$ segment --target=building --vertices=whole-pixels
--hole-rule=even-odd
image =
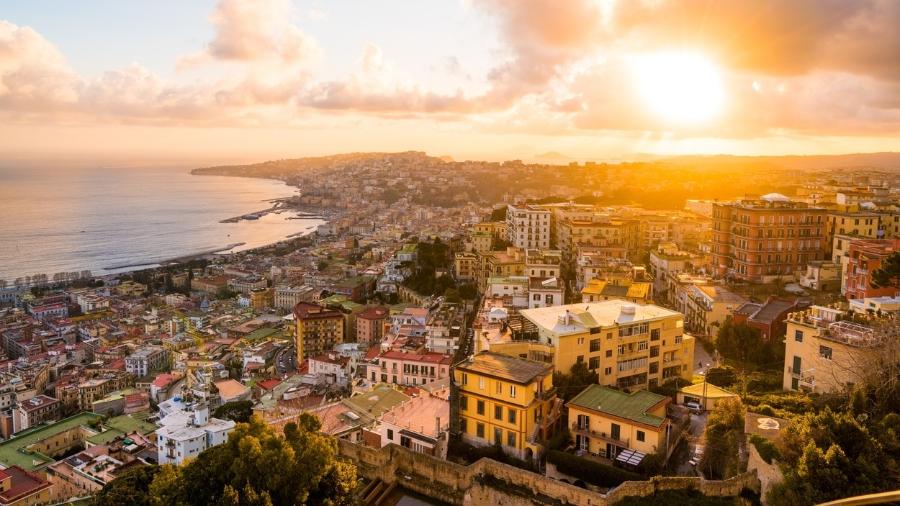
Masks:
[[[683,405],[690,403],[696,403],[703,411],[710,411],[718,409],[718,403],[732,399],[740,400],[740,396],[722,388],[705,381],[683,387],[677,391],[676,398],[678,404]]]
[[[872,273],[879,268],[884,260],[894,252],[900,252],[900,239],[870,240],[851,240],[849,247],[846,266],[843,273],[842,292],[848,299],[860,299],[878,297],[893,297],[900,292],[897,288],[889,286],[876,288],[872,286]]]
[[[714,271],[719,275],[752,282],[768,282],[776,278],[792,276],[799,271],[805,271],[807,263],[824,259],[828,246],[826,238],[826,209],[812,207],[800,202],[793,202],[783,195],[769,193],[758,200],[744,200],[733,203],[716,203],[713,207],[713,242],[712,261]]]
[[[456,280],[460,282],[475,281],[479,263],[477,254],[469,252],[461,252],[454,255],[454,275]]]
[[[228,279],[227,284],[228,288],[234,291],[245,295],[249,295],[253,289],[265,289],[267,286],[267,280],[257,276],[246,276],[244,277],[240,277]]]
[[[13,409],[13,431],[18,432],[43,423],[57,421],[60,417],[62,404],[60,400],[44,395],[38,395],[29,399],[20,401],[17,406]]]
[[[152,346],[148,346],[138,350],[125,358],[125,366],[126,372],[140,378],[150,375],[153,372],[159,371],[167,367],[169,360],[169,354],[167,350],[161,347]]]
[[[716,336],[719,329],[732,314],[734,310],[742,306],[748,300],[722,286],[699,284],[686,284],[682,293],[676,293],[676,309],[682,312],[685,316],[685,330],[704,336]]]
[[[304,285],[299,286],[277,285],[274,289],[274,300],[273,304],[276,309],[289,310],[293,308],[300,302],[312,302],[315,298],[317,291],[312,287]]]
[[[357,314],[356,329],[356,341],[363,344],[378,343],[382,340],[384,333],[384,328],[389,316],[389,310],[382,306],[369,307]]]
[[[598,372],[601,384],[621,388],[641,389],[658,385],[677,377],[691,380],[693,368],[694,337],[684,334],[684,318],[682,314],[654,305],[638,305],[620,300],[521,310],[520,315],[527,321],[521,330],[517,340],[502,346],[511,354],[521,354],[550,361],[559,371],[569,371],[576,362],[586,362],[589,369]]]
[[[586,303],[603,301],[608,300],[622,300],[635,303],[646,304],[651,301],[652,284],[648,282],[643,282],[633,281],[627,278],[618,278],[610,280],[595,278],[589,280],[581,291],[582,301]]]
[[[552,379],[553,368],[551,364],[489,352],[481,352],[458,364],[454,370],[454,383],[458,387],[459,431],[464,440],[474,445],[483,446],[498,444],[509,454],[528,460],[538,457],[541,449],[538,441],[550,436],[559,417],[561,403],[557,398]]]
[[[564,282],[558,277],[540,278],[542,277],[530,277],[529,282],[527,295],[528,301],[527,307],[532,308],[546,307],[563,305],[565,292]]]
[[[308,362],[308,370],[310,375],[314,375],[318,381],[328,384],[335,384],[339,386],[348,386],[352,373],[350,357],[341,356],[335,353],[328,353],[315,356],[309,357]]]
[[[384,413],[373,431],[378,434],[381,446],[393,443],[417,452],[442,458],[446,458],[450,415],[449,403],[447,399],[425,392],[420,396],[411,398],[407,402],[393,407]]]
[[[609,459],[615,459],[618,454],[629,449],[648,454],[668,451],[670,424],[665,411],[672,398],[642,390],[635,391],[630,393],[595,384],[586,388],[566,404],[570,429],[574,439],[576,450]]]
[[[523,249],[549,249],[551,232],[551,212],[543,207],[531,205],[518,206],[510,204],[507,208],[506,226],[507,230],[507,239],[513,246]]]
[[[333,349],[335,345],[343,342],[344,328],[344,315],[339,311],[324,308],[315,304],[304,302],[300,302],[294,308],[295,326],[296,330],[295,339],[298,365],[307,358],[325,353]]]
[[[208,448],[222,444],[227,440],[228,434],[235,428],[236,422],[209,417],[209,407],[203,402],[186,410],[178,409],[162,418],[159,422],[160,427],[157,431],[158,464],[182,464],[187,458],[195,458]]]
[[[0,470],[0,506],[27,506],[47,504],[51,504],[51,484],[43,477],[38,474],[28,472],[16,465]]]
[[[442,303],[439,308],[429,313],[425,326],[426,346],[428,350],[434,352],[451,354],[457,349],[464,324],[464,314],[461,307],[454,303]]]
[[[848,310],[819,306],[813,306],[806,310],[792,313],[788,316],[785,340],[785,358],[783,384],[784,390],[799,390],[817,393],[843,393],[859,383],[863,376],[878,364],[876,357],[883,343],[895,340],[900,333],[900,323],[894,318],[872,316],[853,321]]]
[[[537,277],[542,278],[553,277],[557,277],[561,275],[561,252],[556,250],[548,250],[528,249],[525,253],[525,275],[532,278]]]
[[[760,331],[760,335],[765,339],[781,339],[785,336],[786,328],[785,321],[789,313],[808,307],[810,303],[805,300],[770,296],[764,304],[747,302],[733,311],[733,323],[738,324],[745,324]]]
[[[378,357],[379,369],[369,370],[369,378],[373,383],[377,382],[416,386],[435,382],[449,377],[452,357],[446,354],[433,352],[418,353],[401,350],[390,350],[384,352]]]

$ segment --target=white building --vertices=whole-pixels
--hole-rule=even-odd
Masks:
[[[556,306],[560,306],[564,304],[564,284],[558,277],[550,277],[548,278],[530,278],[530,283],[528,293],[528,307],[532,309],[535,308]]]
[[[375,430],[380,436],[380,443],[382,447],[392,443],[396,444],[417,452],[435,456],[442,459],[446,459],[450,412],[448,399],[442,396],[434,395],[422,392],[426,395],[416,397],[385,412],[377,423]],[[442,394],[449,395],[449,391],[445,390]]]
[[[551,212],[544,208],[532,205],[518,206],[509,204],[507,208],[507,238],[515,247],[525,249],[548,249],[550,245]]]
[[[236,422],[209,417],[209,407],[204,402],[195,406],[190,410],[177,410],[166,416],[159,421],[160,428],[156,432],[157,436],[158,464],[182,464],[186,458],[195,458],[206,449],[222,444],[227,441],[228,434],[234,429]]]
[[[168,359],[168,352],[162,347],[146,347],[138,350],[125,358],[125,368],[127,372],[139,378],[147,376],[152,372],[162,369],[167,365]]]
[[[298,286],[277,285],[274,290],[274,307],[279,309],[292,310],[300,301],[312,302],[315,298],[316,290],[312,287],[304,285]]]

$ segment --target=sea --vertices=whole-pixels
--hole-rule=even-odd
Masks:
[[[309,217],[298,219],[295,212],[269,213],[256,220],[242,220],[235,223],[221,223],[222,220],[271,208],[270,200],[295,195],[298,189],[273,180],[215,176],[195,176],[187,169],[104,168],[59,170],[0,167],[0,278],[12,284],[15,278],[45,273],[51,278],[58,272],[90,270],[96,276],[151,267],[168,260],[212,251],[233,252],[254,248],[313,232],[322,220]]]

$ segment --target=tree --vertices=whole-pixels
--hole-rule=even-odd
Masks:
[[[234,401],[225,403],[214,411],[213,416],[217,418],[225,418],[240,423],[248,423],[253,413],[253,402],[249,401]]]
[[[889,287],[900,288],[900,251],[892,253],[882,261],[881,266],[873,271],[871,275],[871,286],[875,288]]]
[[[743,323],[735,324],[729,317],[719,330],[717,335],[716,344],[718,350],[724,357],[761,366],[769,366],[780,362],[783,357],[784,347],[780,340],[775,339],[767,340],[762,337],[760,331]]]
[[[156,505],[149,492],[150,488],[161,468],[160,466],[136,466],[125,471],[114,480],[101,489],[94,497],[92,502],[92,506],[119,506],[123,505],[136,506],[151,506]]]
[[[710,413],[707,424],[705,436],[706,444],[700,466],[708,479],[714,478],[719,479],[727,478],[736,475],[739,471],[739,457],[738,453],[744,437],[744,423],[745,409],[739,399],[727,399],[718,403],[715,410]]]
[[[226,286],[221,286],[218,290],[216,294],[217,299],[221,300],[225,300],[233,298],[238,294]]]
[[[320,422],[312,415],[303,413],[297,423],[286,424],[283,437],[266,425],[259,417],[253,416],[248,423],[240,423],[230,435],[226,443],[206,450],[194,459],[181,466],[166,465],[161,467],[150,485],[138,491],[137,504],[190,506],[211,504],[232,505],[274,506],[302,504],[321,504],[339,506],[353,504],[353,491],[357,484],[355,465],[337,459],[337,443],[335,439],[319,432]],[[103,489],[120,488],[117,479]]]
[[[454,288],[447,288],[443,294],[445,302],[458,303],[462,302],[462,299],[458,290]]]
[[[599,376],[597,372],[589,369],[585,362],[576,362],[571,368],[569,373],[554,372],[553,377],[553,383],[562,398],[567,401],[573,398],[585,388],[590,385],[599,383]]]

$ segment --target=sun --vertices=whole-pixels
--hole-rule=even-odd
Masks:
[[[709,59],[698,53],[679,51],[668,51],[636,56],[632,64],[635,83],[639,94],[649,109],[668,122],[682,124],[695,124],[709,121],[722,111],[725,96],[718,70]]]

